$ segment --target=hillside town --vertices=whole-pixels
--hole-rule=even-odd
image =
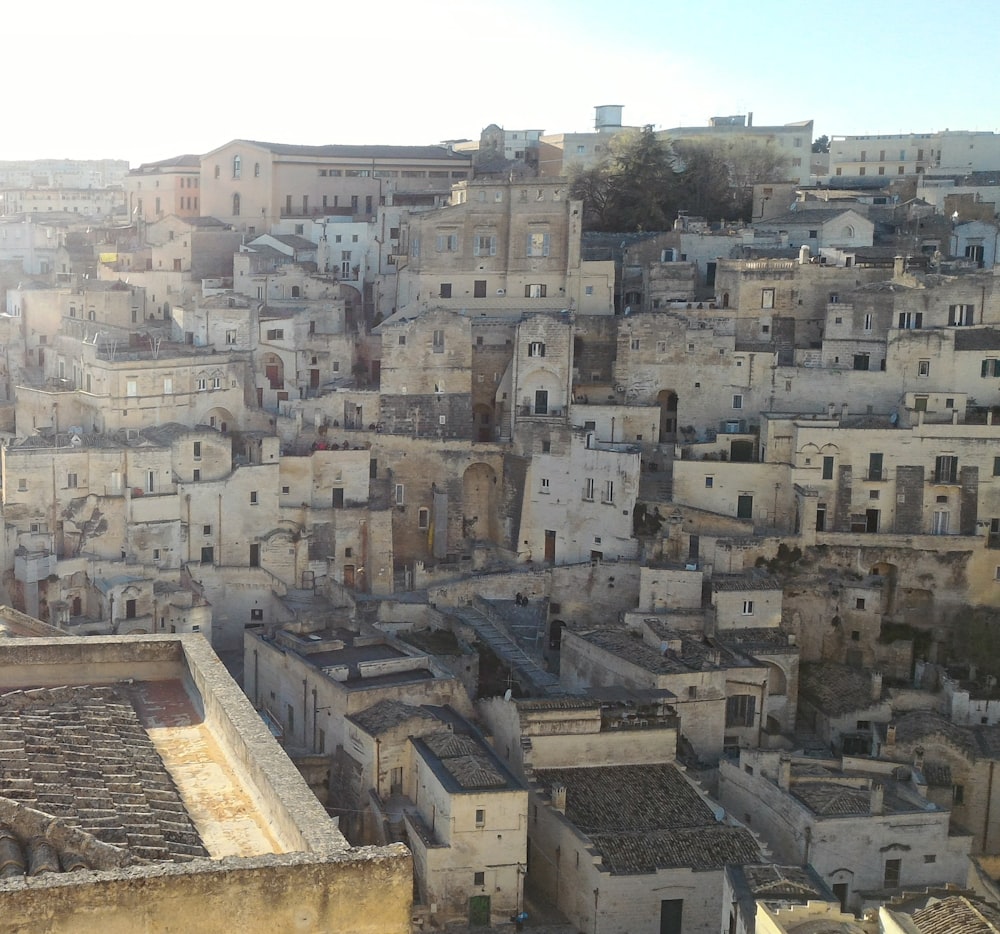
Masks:
[[[486,126],[479,138],[431,145],[308,145],[240,139],[130,168],[124,160],[0,162],[0,911],[15,931],[205,930],[372,932],[534,930],[540,934],[911,934],[1000,932],[1000,609],[1000,134],[977,130],[815,138],[812,119],[758,126],[749,112],[667,129],[625,125],[622,105],[600,105],[586,134]],[[670,166],[666,179],[629,196],[654,158]]]

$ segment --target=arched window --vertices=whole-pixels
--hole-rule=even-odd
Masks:
[[[238,180],[241,176],[241,170],[242,164],[240,155],[236,154],[233,158],[233,178]]]
[[[291,287],[291,295],[294,299],[300,297],[300,287],[296,285]]]
[[[843,228],[841,236],[845,238],[853,238],[855,235],[855,228],[851,225],[847,225]]]
[[[234,193],[232,201],[232,216],[240,216],[240,196],[238,193]]]

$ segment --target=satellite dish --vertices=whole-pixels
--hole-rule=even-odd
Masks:
[[[504,694],[504,701],[509,703],[512,698],[512,691],[509,687]]]

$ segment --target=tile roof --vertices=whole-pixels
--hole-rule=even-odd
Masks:
[[[717,592],[764,591],[779,591],[783,589],[781,583],[772,576],[752,572],[747,574],[727,575],[715,575],[712,580],[712,591]]]
[[[858,710],[866,710],[881,703],[872,697],[872,677],[870,672],[835,663],[826,662],[822,663],[803,663],[800,670],[800,697],[810,701],[826,714],[835,716]]]
[[[1000,930],[1000,912],[995,907],[982,902],[973,902],[965,896],[952,896],[931,903],[912,914],[912,922],[919,934],[997,934]]]
[[[144,859],[181,861],[208,855],[173,782],[128,697],[116,687],[83,686],[16,691],[0,696],[0,795],[56,817],[68,825],[90,833],[100,841],[122,847]]]
[[[554,784],[566,787],[566,817],[581,832],[587,835],[601,856],[604,867],[614,874],[654,872],[658,868],[687,867],[697,870],[719,869],[728,863],[759,862],[760,850],[752,834],[744,828],[726,825],[717,821],[713,810],[674,764],[536,770],[534,777],[540,785],[550,790]]]
[[[743,865],[742,871],[752,894],[755,898],[770,899],[793,899],[808,898],[821,899],[826,897],[826,893],[805,867],[771,864]]]
[[[471,163],[471,156],[467,154],[458,154],[440,145],[420,146],[386,145],[304,145],[273,143],[251,140],[234,140],[233,143],[244,142],[265,149],[276,155],[303,156],[318,158],[357,158],[380,159],[421,160],[433,159],[467,164]]]
[[[643,668],[650,673],[662,675],[688,672],[710,666],[706,658],[696,657],[685,651],[693,640],[685,638],[682,642],[682,651],[681,656],[670,650],[661,652],[623,630],[615,629],[602,629],[577,634],[581,638],[595,646]]]
[[[372,735],[378,735],[387,731],[410,720],[418,719],[428,721],[436,721],[434,714],[424,708],[408,704],[397,700],[387,699],[373,705],[358,713],[349,716],[348,719],[354,722],[368,733]]]
[[[504,788],[508,783],[508,778],[497,766],[492,757],[482,745],[470,737],[458,735],[451,732],[440,732],[423,738],[423,743],[440,762],[442,766],[463,790],[495,788]]]

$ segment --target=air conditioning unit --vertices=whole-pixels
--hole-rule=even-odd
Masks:
[[[496,290],[496,294],[499,296],[503,296],[506,294],[506,290],[504,288],[500,288]]]

